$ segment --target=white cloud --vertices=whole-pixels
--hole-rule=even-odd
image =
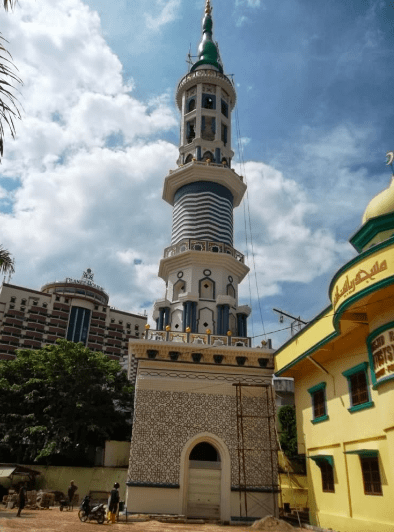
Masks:
[[[249,18],[243,15],[239,17],[238,18],[236,22],[236,26],[238,27],[240,27],[244,24],[249,21]]]
[[[241,6],[246,6],[252,8],[256,8],[260,7],[261,3],[261,0],[236,0],[235,3],[236,7]]]
[[[177,149],[171,144],[155,138],[178,124],[166,94],[145,102],[133,98],[131,84],[123,81],[121,63],[102,38],[99,17],[79,0],[69,0],[59,3],[44,0],[39,4],[27,1],[4,20],[3,32],[11,42],[9,46],[24,82],[21,99],[24,109],[23,121],[17,124],[17,141],[6,140],[6,152],[1,168],[2,178],[19,178],[21,185],[12,192],[12,212],[0,214],[2,242],[16,258],[16,273],[12,282],[36,288],[50,280],[79,275],[89,265],[96,274],[95,280],[110,293],[111,303],[126,310],[139,309],[146,305],[149,298],[160,297],[163,290],[163,282],[157,278],[158,255],[170,239],[171,209],[160,200],[163,179],[177,157]],[[126,264],[123,250],[134,250],[144,254],[142,264]],[[0,198],[6,194],[0,187]]]
[[[318,206],[312,203],[299,185],[293,180],[285,178],[282,173],[262,163],[254,162],[246,162],[244,172],[247,179],[249,208],[251,229],[253,241],[253,249],[249,238],[249,266],[255,266],[260,293],[263,297],[280,293],[282,283],[287,282],[309,283],[318,276],[329,271],[335,266],[344,262],[352,253],[349,245],[337,242],[333,233],[310,224],[306,218],[317,211]],[[236,227],[240,228],[243,224],[241,218],[243,213],[237,212]],[[242,283],[241,294],[244,298],[248,289],[247,283]]]
[[[178,18],[179,9],[181,4],[181,0],[156,0],[156,4],[157,8],[161,10],[159,14],[153,16],[149,13],[146,17],[147,22],[147,26],[149,29],[156,30],[160,29],[163,25],[167,24]]]

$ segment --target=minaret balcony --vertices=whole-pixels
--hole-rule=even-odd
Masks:
[[[199,181],[204,181],[215,182],[224,186],[232,193],[234,200],[233,207],[239,206],[247,187],[243,180],[242,176],[239,176],[235,171],[224,165],[213,163],[209,163],[201,161],[193,161],[182,166],[175,170],[170,171],[164,182],[163,195],[163,199],[173,206],[175,194],[179,188],[187,184]]]
[[[187,74],[182,78],[178,85],[176,93],[176,100],[179,110],[182,110],[182,94],[194,85],[201,83],[213,83],[222,87],[230,96],[230,105],[231,111],[234,107],[236,102],[236,93],[232,82],[227,76],[213,69],[198,69]]]
[[[175,248],[172,255],[165,256],[160,262],[158,276],[166,281],[172,272],[199,265],[216,267],[220,268],[224,268],[237,278],[238,283],[242,282],[249,271],[249,267],[244,264],[244,256],[232,248],[233,253],[205,251],[197,251],[189,248],[182,251],[182,245],[178,253],[176,253],[176,247],[182,243],[180,242],[170,248]],[[187,238],[184,242],[191,242]],[[222,245],[224,243],[217,243]],[[208,244],[212,244],[210,241]]]
[[[232,247],[222,242],[215,242],[206,240],[184,239],[173,245],[164,249],[164,258],[168,258],[190,250],[215,253],[224,253],[230,255],[243,264],[245,263],[245,259],[244,255]]]
[[[242,337],[227,335],[226,336],[222,335],[203,333],[179,332],[173,330],[163,331],[147,329],[144,334],[143,339],[138,342],[139,343],[145,340],[151,342],[171,342],[181,344],[191,344],[203,346],[222,347],[228,346],[250,348],[251,346],[251,337]]]

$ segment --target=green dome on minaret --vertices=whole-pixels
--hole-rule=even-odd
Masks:
[[[211,9],[210,0],[206,0],[205,16],[204,16],[202,25],[203,29],[203,37],[198,49],[199,60],[192,66],[191,71],[197,70],[195,69],[202,65],[211,65],[218,69],[223,74],[223,68],[220,62],[218,49],[212,38],[212,31],[213,23],[211,15],[212,7]]]

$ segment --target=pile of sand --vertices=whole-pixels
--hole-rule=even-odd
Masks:
[[[274,532],[290,532],[295,531],[294,527],[288,523],[282,520],[276,518],[272,516],[267,516],[264,518],[254,522],[250,528],[261,531]]]

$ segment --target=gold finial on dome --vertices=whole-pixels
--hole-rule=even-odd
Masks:
[[[386,154],[387,160],[386,165],[390,165],[392,170],[394,176],[394,170],[393,166],[394,158],[394,151],[388,151]]]
[[[210,0],[206,0],[206,4],[205,11],[206,14],[211,14],[212,9],[210,4]]]
[[[362,220],[362,224],[364,224],[370,219],[379,216],[387,214],[394,211],[394,171],[393,167],[394,157],[394,151],[388,151],[386,154],[387,160],[386,165],[390,165],[392,169],[393,173],[390,185],[384,190],[375,196],[369,203],[364,213]]]

